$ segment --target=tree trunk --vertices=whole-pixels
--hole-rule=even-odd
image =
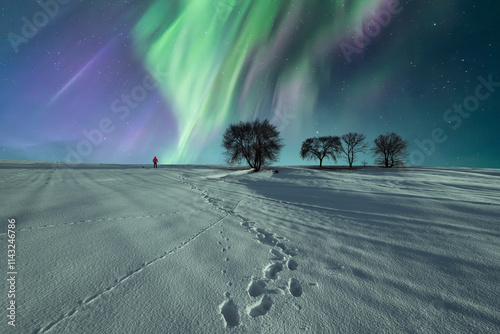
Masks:
[[[320,161],[320,166],[318,167],[322,168],[322,160],[324,159],[319,159]]]

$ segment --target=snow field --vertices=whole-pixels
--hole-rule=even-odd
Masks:
[[[493,170],[418,168],[394,170],[374,169],[324,171],[295,167],[282,167],[277,174],[270,171],[257,173],[214,166],[162,166],[157,170],[138,166],[78,165],[70,169],[55,168],[50,163],[0,162],[0,181],[4,216],[17,218],[18,280],[18,317],[15,331],[30,333],[343,333],[494,333],[500,330],[499,301],[500,255],[499,249],[500,172]],[[5,245],[6,235],[4,229],[0,233],[0,243]],[[4,322],[1,327],[11,331]]]

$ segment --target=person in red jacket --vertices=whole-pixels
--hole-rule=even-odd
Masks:
[[[158,160],[156,156],[155,156],[153,160],[154,166],[154,168],[157,168],[157,164]]]

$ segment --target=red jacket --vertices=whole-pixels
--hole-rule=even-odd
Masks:
[[[154,163],[157,163],[158,162],[158,158],[157,160],[156,155],[153,160]]]

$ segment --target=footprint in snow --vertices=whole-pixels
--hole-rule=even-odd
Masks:
[[[241,225],[247,227],[249,229],[251,229],[255,224],[255,223],[248,220],[249,219],[244,218],[242,222],[241,221]]]
[[[256,231],[258,232],[257,235],[258,240],[262,243],[266,245],[273,246],[277,245],[279,242],[273,235],[273,233],[270,233],[261,228],[257,228]]]
[[[298,265],[298,264],[295,260],[291,259],[290,258],[287,262],[287,265],[288,269],[293,271],[297,269]]]
[[[279,251],[275,249],[271,249],[271,251],[270,251],[272,255],[274,255],[277,259],[281,260],[286,256],[284,255]]]
[[[239,315],[237,305],[232,301],[234,300],[230,299],[229,300],[220,305],[220,313],[222,314],[224,319],[226,323],[226,327],[228,328],[233,327],[237,327],[239,324]]]
[[[264,274],[266,278],[272,279],[276,279],[277,277],[277,273],[283,270],[283,266],[281,263],[277,262],[278,263],[270,264],[264,268]]]
[[[291,294],[295,297],[299,297],[301,296],[303,292],[301,284],[297,279],[293,278],[292,277],[289,281],[289,290]]]
[[[253,280],[249,285],[247,289],[248,294],[252,297],[257,297],[261,295],[266,292],[265,291],[266,285],[264,281],[260,280]]]
[[[270,309],[273,303],[271,299],[268,295],[266,295],[262,297],[262,298],[257,304],[252,307],[248,307],[247,310],[248,310],[248,314],[253,318],[267,314],[267,313]]]
[[[282,248],[283,252],[288,255],[292,257],[296,256],[297,254],[297,252],[295,250],[291,249],[287,249],[284,245],[283,243],[279,243],[277,246],[281,248]]]

